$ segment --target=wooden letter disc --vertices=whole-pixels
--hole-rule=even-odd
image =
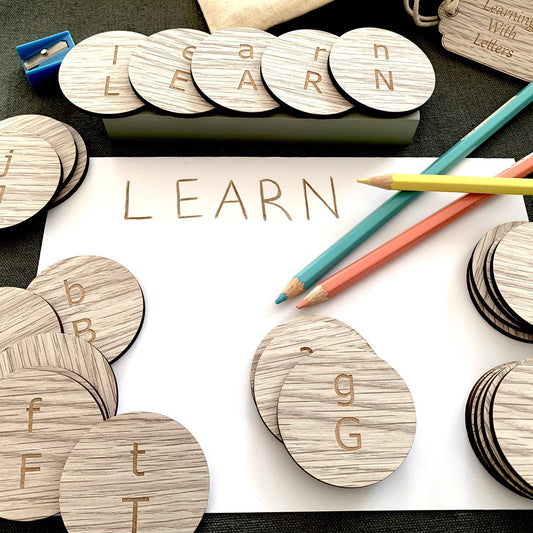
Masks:
[[[88,112],[104,116],[127,114],[139,110],[144,104],[135,93],[130,84],[128,73],[128,65],[131,53],[136,46],[145,40],[146,36],[138,33],[126,31],[111,31],[94,35],[77,44],[63,59],[59,72],[59,82],[62,92],[69,101],[78,107]]]
[[[91,343],[111,362],[125,352],[134,340],[141,326],[144,313],[144,301],[141,289],[136,279],[125,267],[110,259],[98,256],[77,256],[60,261],[44,270],[28,285],[28,290],[39,294],[54,308],[60,319],[65,333],[73,334]]]
[[[358,28],[343,35],[333,43],[329,59],[330,68],[336,82],[348,96],[372,109],[388,112],[406,112],[414,110],[426,102],[433,93],[435,85],[435,76],[433,68],[425,53],[415,44],[399,34],[380,28]]]
[[[62,374],[31,369],[25,369],[9,374],[0,381],[0,459],[2,466],[0,473],[0,516],[13,520],[34,520],[51,516],[59,512],[59,483],[64,463],[75,444],[90,428],[104,419],[100,409],[89,392],[77,382]]]
[[[374,353],[340,349],[337,353],[326,355],[318,353],[297,363],[290,372],[281,389],[278,406],[278,422],[284,444],[292,457],[301,468],[314,477],[328,484],[344,487],[361,487],[373,484],[386,478],[400,466],[410,451],[415,435],[415,409],[409,389],[403,380],[389,364],[377,357]]]
[[[227,30],[221,30],[205,38],[197,47],[192,59],[191,66],[194,81],[202,93],[209,99],[219,105],[233,111],[249,113],[256,113],[267,112],[277,108],[279,104],[273,99],[265,88],[261,76],[261,58],[267,45],[276,39],[273,35],[264,31],[251,28],[235,28]]]
[[[60,485],[60,502],[61,514],[69,533],[74,533],[90,531],[112,533],[159,533],[173,531],[193,533],[202,517],[207,503],[209,491],[209,472],[203,452],[194,437],[179,423],[167,417],[153,413],[128,413],[110,419],[92,428],[77,444],[66,462]]]
[[[339,38],[332,34],[318,30],[296,30],[284,34],[276,38],[265,50],[261,63],[261,71],[265,82],[270,91],[281,101],[287,105],[299,111],[313,115],[326,116],[347,112],[354,106],[344,98],[334,86],[328,70],[328,58],[332,45]]]
[[[56,192],[61,178],[61,164],[56,152],[45,139],[22,133],[0,133],[0,229],[10,227],[20,223],[30,218],[47,206]]]
[[[140,97],[144,100],[158,108],[171,113],[191,115],[203,113],[213,110],[213,106],[202,97],[196,88],[192,80],[191,69],[191,61],[195,50],[199,43],[210,34],[198,30],[181,28],[165,30],[150,36],[133,51],[129,63],[129,76],[131,84]]]

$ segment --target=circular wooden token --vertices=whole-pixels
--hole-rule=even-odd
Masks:
[[[109,415],[113,416],[117,412],[118,398],[118,392],[116,379],[110,365],[104,357],[94,346],[72,335],[67,335],[59,333],[44,333],[25,338],[0,353],[0,378],[21,368],[42,367],[67,370],[79,375],[89,382],[95,389],[104,402]]]
[[[60,484],[60,505],[62,518],[69,532],[104,531],[108,533],[129,533],[133,531],[156,533],[172,531],[193,532],[202,518],[207,503],[209,491],[209,471],[203,452],[194,437],[179,423],[162,415],[151,413],[128,413],[110,419],[92,428],[75,446],[65,465]]]
[[[32,114],[27,114],[10,117],[0,121],[0,133],[25,133],[42,138],[47,141],[56,152],[61,162],[62,169],[61,178],[61,184],[64,185],[70,180],[77,161],[77,147],[72,135],[66,124],[47,116]]]
[[[278,421],[284,445],[298,465],[315,478],[332,485],[344,487],[363,487],[379,482],[394,472],[402,463],[410,451],[414,438],[416,425],[414,404],[408,387],[396,371],[372,352],[340,351],[327,355],[318,353],[297,363],[290,372],[283,385],[278,402]]]
[[[277,438],[281,439],[278,423],[278,399],[284,381],[295,364],[318,350],[322,353],[335,353],[339,350],[359,350],[368,352],[372,351],[368,344],[353,328],[333,318],[309,315],[297,321],[286,322],[277,329],[276,335],[265,348],[258,360],[254,377],[254,399],[259,413],[266,426]]]
[[[150,36],[133,50],[129,63],[129,76],[131,84],[139,96],[147,102],[160,109],[171,113],[191,115],[204,113],[212,110],[213,106],[202,97],[193,83],[191,73],[191,59],[196,48],[209,34],[199,30],[180,28],[165,30]]]
[[[59,84],[64,95],[71,103],[88,112],[103,116],[118,115],[134,112],[142,108],[144,104],[135,93],[130,84],[128,73],[128,65],[131,54],[135,47],[147,38],[143,34],[127,31],[110,31],[94,35],[84,40],[71,49],[62,62],[59,72]]]
[[[344,98],[335,87],[331,79],[328,69],[328,58],[332,45],[339,38],[332,34],[318,30],[296,30],[284,34],[276,38],[264,51],[261,63],[261,70],[263,78],[269,90],[280,100],[287,105],[299,111],[313,115],[327,116],[343,113],[352,109],[353,105]]]
[[[497,290],[510,310],[529,325],[533,325],[533,223],[526,223],[512,229],[502,238],[494,254],[492,266],[492,270]]]
[[[61,333],[61,324],[56,314],[50,305],[41,297],[27,290],[14,287],[0,287],[0,352],[24,338],[35,334],[51,332]]]
[[[108,258],[97,256],[76,256],[58,262],[41,272],[28,286],[28,290],[39,294],[54,308],[60,319],[65,333],[73,334],[91,343],[111,362],[124,353],[134,340],[141,326],[144,314],[144,301],[141,289],[137,281],[130,271],[120,264]]]
[[[18,133],[0,133],[0,229],[10,227],[20,223],[30,218],[47,206],[57,190],[61,177],[61,164],[55,151],[44,138]]]
[[[59,511],[59,482],[65,461],[77,441],[92,427],[103,420],[102,413],[89,392],[78,383],[62,374],[38,371],[34,369],[25,369],[9,374],[0,381],[0,459],[2,466],[0,474],[0,516],[12,520],[35,520],[54,515]]]
[[[334,42],[329,58],[329,66],[336,82],[347,95],[371,109],[387,112],[407,112],[418,108],[429,99],[435,89],[435,74],[430,61],[423,51],[411,41],[394,32],[380,28],[366,27],[352,30],[343,35]]]
[[[261,58],[267,45],[276,39],[273,35],[264,31],[252,28],[234,28],[216,32],[203,40],[198,45],[194,53],[191,63],[191,68],[194,81],[204,96],[216,104],[233,111],[249,113],[268,112],[280,106],[270,95],[263,84],[261,76]]]
[[[75,142],[78,156],[77,161],[72,174],[70,178],[66,184],[62,184],[52,202],[54,206],[58,205],[67,199],[78,189],[86,175],[89,164],[89,159],[87,149],[84,141],[82,137],[75,128],[65,123],[65,125],[72,135]]]

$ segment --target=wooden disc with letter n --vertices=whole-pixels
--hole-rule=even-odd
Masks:
[[[75,446],[65,465],[60,484],[60,503],[61,515],[69,533],[95,532],[118,533],[160,533],[172,531],[191,533],[195,530],[204,513],[209,493],[209,471],[203,452],[194,437],[179,423],[165,416],[153,413],[127,413],[110,419],[92,428]]]
[[[385,479],[401,465],[411,449],[415,433],[415,409],[409,389],[399,374],[387,363],[371,352],[359,352],[352,350],[339,350],[336,354],[323,355],[318,352],[296,364],[287,377],[281,390],[278,406],[278,422],[284,444],[292,457],[301,468],[320,481],[340,487],[361,487],[370,485]]]

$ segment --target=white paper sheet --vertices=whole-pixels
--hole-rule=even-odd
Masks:
[[[500,363],[530,356],[532,346],[509,339],[486,324],[469,300],[465,279],[467,263],[475,243],[489,228],[506,221],[527,219],[522,197],[496,197],[327,303],[298,312],[295,300],[276,306],[274,300],[292,276],[393,193],[355,183],[356,178],[391,172],[420,172],[429,165],[430,159],[320,158],[93,158],[85,183],[71,199],[49,213],[43,241],[40,270],[61,259],[80,254],[97,254],[112,258],[129,268],[142,285],[146,301],[146,318],[140,335],[126,355],[114,364],[119,384],[119,412],[154,411],[176,418],[194,434],[205,451],[212,482],[207,512],[257,512],[327,510],[533,508],[533,503],[502,487],[487,473],[470,448],[464,424],[464,406],[471,387],[485,371]],[[360,332],[380,356],[398,370],[412,391],[417,413],[417,431],[413,449],[401,467],[386,480],[364,489],[339,489],[320,483],[303,472],[262,424],[249,391],[250,362],[257,345],[271,328],[300,312],[337,317]],[[344,266],[457,197],[453,194],[425,193],[343,262]],[[462,174],[491,175],[511,165],[511,160],[470,159],[451,171]],[[129,217],[153,217],[141,220],[125,219],[125,190],[130,180]],[[177,215],[177,180],[193,180],[179,182],[181,217]],[[269,203],[261,201],[261,179],[264,199],[282,195]],[[305,179],[326,203],[305,186]],[[333,201],[331,180],[335,189],[336,208]]]

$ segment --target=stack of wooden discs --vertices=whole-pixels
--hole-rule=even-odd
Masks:
[[[467,431],[472,448],[483,465],[494,478],[511,490],[528,498],[533,498],[533,396],[531,384],[533,380],[533,359],[521,360],[500,365],[486,372],[475,384],[468,398],[465,416]]]
[[[487,232],[474,248],[467,270],[467,281],[469,293],[476,308],[487,322],[499,331],[512,338],[526,342],[533,342],[533,224],[521,221],[515,221],[499,225]]]
[[[339,321],[328,317],[304,316],[292,319],[277,326],[262,340],[255,353],[252,364],[251,379],[252,394],[262,420],[275,437],[282,441],[291,456],[302,469],[320,481],[340,487],[364,487],[385,479],[401,465],[412,447],[416,424],[414,404],[409,389],[399,374],[387,363],[377,356],[365,340],[354,329]]]

